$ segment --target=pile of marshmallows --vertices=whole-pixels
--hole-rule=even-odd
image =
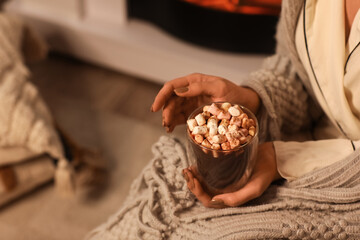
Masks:
[[[210,105],[203,106],[203,112],[196,115],[194,119],[187,120],[187,124],[190,132],[195,142],[207,148],[217,150],[231,150],[250,141],[256,132],[256,124],[254,120],[250,118],[237,104],[233,105],[230,103],[227,102],[223,103],[213,103]]]

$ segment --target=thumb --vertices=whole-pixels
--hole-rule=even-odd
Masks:
[[[262,194],[263,190],[262,189],[259,185],[251,184],[251,183],[246,185],[242,188],[235,192],[230,193],[226,193],[214,196],[211,201],[214,201],[218,203],[222,203],[227,206],[234,207],[245,204],[247,202],[258,197]]]
[[[236,207],[245,203],[250,200],[252,199],[247,197],[241,197],[237,196],[233,193],[228,193],[226,194],[222,194],[215,196],[211,199],[211,204],[220,205],[220,204],[225,206],[232,207]]]

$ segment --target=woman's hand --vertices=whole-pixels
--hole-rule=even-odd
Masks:
[[[191,112],[200,106],[211,102],[226,101],[240,104],[250,109],[253,113],[257,112],[260,102],[259,97],[256,92],[251,89],[239,86],[225,79],[218,77],[196,73],[172,80],[164,84],[164,85],[157,95],[151,107],[151,111],[155,112],[163,109],[162,117],[163,119],[163,125],[170,133],[177,125],[185,123]]]
[[[199,180],[195,177],[197,174],[196,169],[192,168],[184,169],[183,172],[185,178],[189,189],[205,207],[216,208],[233,207],[241,205],[262,195],[263,193],[273,181],[281,178],[277,170],[275,152],[272,141],[259,145],[258,156],[253,172],[247,184],[236,192],[220,194],[211,198],[209,194],[204,191]]]

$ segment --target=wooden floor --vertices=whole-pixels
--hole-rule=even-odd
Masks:
[[[155,83],[82,62],[69,57],[57,54],[51,54],[47,60],[30,65],[31,79],[38,88],[59,124],[80,144],[86,147],[101,151],[109,168],[109,181],[104,188],[90,194],[85,191],[78,191],[75,199],[65,201],[58,198],[51,183],[20,199],[0,210],[0,239],[34,239],[41,240],[61,239],[73,240],[83,239],[86,233],[103,222],[120,207],[127,194],[131,183],[152,158],[151,146],[162,135],[166,134],[161,125],[161,113],[150,113],[150,106],[161,86]],[[172,134],[184,141],[185,127],[180,127]]]
[[[67,56],[51,54],[47,60],[42,62],[30,65],[30,69],[32,73],[32,80],[38,87],[46,101],[56,114],[58,109],[61,108],[61,101],[70,101],[74,107],[76,106],[94,110],[128,117],[143,121],[158,127],[160,122],[159,114],[151,114],[150,109],[152,101],[161,87],[161,85],[143,79],[139,79],[128,75],[85,63]]]

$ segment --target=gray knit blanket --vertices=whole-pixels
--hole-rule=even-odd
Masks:
[[[203,207],[188,190],[182,175],[182,169],[188,166],[188,161],[184,145],[174,138],[162,136],[152,147],[154,157],[144,169],[138,178],[133,182],[128,197],[119,210],[104,223],[88,234],[85,239],[99,240],[122,239],[126,240],[137,239],[194,239],[198,240],[225,239],[360,239],[360,152],[356,151],[345,159],[330,166],[316,171],[292,182],[281,182],[271,185],[267,191],[259,198],[239,207],[220,209],[211,209]]]

